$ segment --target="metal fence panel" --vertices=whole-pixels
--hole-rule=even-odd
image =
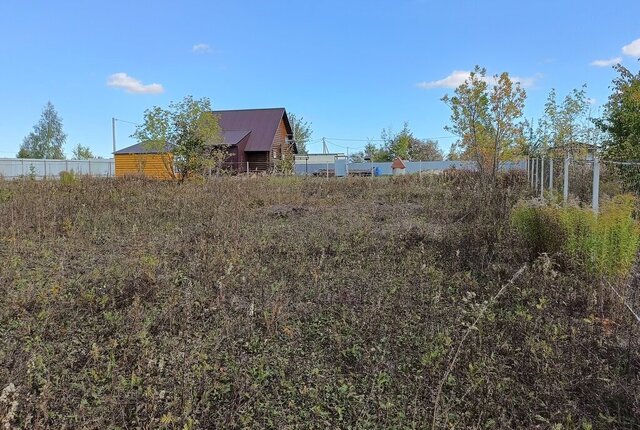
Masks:
[[[475,162],[471,161],[404,161],[406,168],[406,173],[412,173],[427,172],[436,173],[450,169],[476,170],[477,166]],[[316,175],[323,172],[330,171],[337,176],[341,176],[342,168],[336,162],[332,163],[309,163],[302,161],[294,165],[294,172],[299,175]],[[347,163],[349,173],[378,171],[382,175],[392,175],[391,162],[363,162],[361,163]],[[526,160],[503,163],[502,170],[526,170]]]
[[[97,177],[111,177],[115,175],[115,165],[113,159],[68,160],[27,159],[9,158],[0,158],[0,176],[9,179],[13,179],[23,177],[32,177],[37,179],[50,178],[58,178],[62,172],[71,172],[75,174],[92,176]]]

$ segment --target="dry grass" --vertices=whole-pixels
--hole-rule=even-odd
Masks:
[[[82,180],[66,182],[0,181],[0,390],[13,384],[0,399],[0,417],[21,428],[431,428],[438,386],[446,372],[435,420],[437,428],[550,428],[633,428],[640,423],[638,348],[624,341],[632,323],[623,315],[610,315],[607,324],[595,317],[595,289],[588,278],[543,257],[534,261],[491,307],[484,306],[531,256],[510,228],[510,210],[523,192],[522,177],[503,178],[499,187],[482,186],[472,174],[441,177],[341,180],[280,178],[222,179],[206,183]],[[482,314],[473,331],[467,329]]]

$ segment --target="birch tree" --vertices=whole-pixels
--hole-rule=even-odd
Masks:
[[[514,83],[506,72],[490,77],[486,77],[486,69],[477,66],[465,81],[455,89],[453,96],[446,95],[442,100],[451,108],[451,124],[444,128],[460,138],[456,145],[463,158],[476,160],[480,174],[495,176],[503,162],[512,159],[521,152],[524,144],[524,128],[523,111],[526,98],[526,93],[519,83]]]

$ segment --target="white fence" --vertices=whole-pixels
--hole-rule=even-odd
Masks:
[[[0,158],[0,177],[7,179],[12,179],[26,177],[38,179],[54,178],[58,178],[61,172],[72,172],[79,175],[86,175],[96,177],[111,177],[115,176],[115,165],[113,159],[66,160],[34,159],[4,158]]]
[[[610,197],[622,193],[629,193],[640,194],[640,162],[602,160],[596,157],[589,159],[584,159],[537,157],[539,158],[530,158],[526,161],[528,180],[532,188],[542,197],[547,193],[561,195],[565,204],[571,199],[590,204],[594,212],[598,213],[601,199],[606,196]]]
[[[333,162],[317,163],[309,163],[300,157],[296,160],[294,168],[295,174],[306,176],[330,173],[336,176],[348,176],[356,173],[360,173],[364,172],[375,176],[392,174],[391,162],[371,162],[353,163],[347,162],[346,157],[337,156]],[[405,172],[409,174],[414,173],[428,172],[435,173],[450,169],[473,170],[477,170],[477,164],[473,161],[403,161],[406,167]],[[502,170],[524,170],[528,167],[526,160],[503,163]]]

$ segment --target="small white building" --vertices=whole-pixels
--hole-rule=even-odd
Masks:
[[[397,157],[396,157],[391,165],[392,171],[393,176],[402,175],[406,174],[406,166],[404,162],[401,158]]]
[[[324,153],[321,154],[295,155],[295,165],[316,164],[333,164],[337,159],[341,159],[345,158],[345,153]]]

